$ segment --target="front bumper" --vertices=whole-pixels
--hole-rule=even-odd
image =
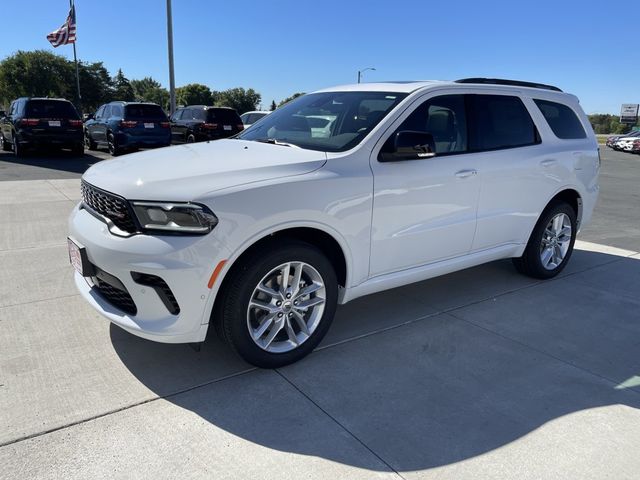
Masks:
[[[119,308],[89,279],[75,272],[75,283],[80,293],[91,306],[112,322],[133,334],[148,339],[165,343],[187,343],[203,341],[206,335],[213,298],[208,283],[215,266],[229,256],[226,249],[211,234],[203,236],[160,236],[136,235],[125,238],[112,235],[105,224],[78,205],[74,208],[69,219],[69,228],[71,237],[86,248],[88,259],[94,266],[118,279],[126,289],[135,304],[135,313],[127,313]],[[160,277],[168,285],[180,308],[179,314],[172,314],[156,289],[136,282],[132,276],[132,272]]]

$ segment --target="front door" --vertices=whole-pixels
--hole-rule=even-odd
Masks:
[[[375,276],[435,262],[463,255],[470,251],[476,227],[476,215],[480,184],[472,154],[468,154],[466,116],[464,95],[441,95],[427,99],[418,100],[414,105],[415,109],[401,116],[374,149],[370,161],[374,177],[374,202],[373,207],[370,276]],[[402,161],[380,162],[378,158],[380,150],[387,148],[398,131],[416,131],[430,133],[435,139],[436,157]]]

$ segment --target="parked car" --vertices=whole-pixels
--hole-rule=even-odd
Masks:
[[[633,142],[631,147],[630,152],[638,154],[640,153],[640,139],[636,138]]]
[[[80,156],[84,153],[82,126],[82,122],[76,109],[70,101],[64,99],[48,98],[22,97],[15,100],[11,103],[9,114],[0,120],[0,148],[5,151],[13,151],[17,157],[22,157],[27,149],[40,147],[55,148],[71,148],[72,154]]]
[[[629,134],[618,139],[615,143],[614,148],[621,151],[631,151],[633,143],[636,139],[640,137],[640,131],[637,135],[635,131]]]
[[[90,150],[95,150],[101,146],[107,147],[108,151],[114,156],[120,155],[126,151],[141,148],[151,148],[167,146],[171,144],[171,132],[169,120],[160,106],[153,103],[115,101],[101,106],[96,112],[94,118],[87,120],[84,126],[86,147]]]
[[[503,258],[511,258],[519,272],[545,280],[560,273],[570,259],[578,230],[589,222],[598,196],[599,153],[596,139],[577,98],[547,85],[492,79],[465,79],[453,82],[407,82],[341,86],[298,97],[232,139],[130,155],[116,163],[100,162],[86,171],[82,179],[82,199],[70,216],[69,251],[78,291],[93,308],[125,330],[151,340],[173,343],[202,342],[211,327],[247,361],[261,367],[278,367],[301,359],[316,347],[331,324],[338,303]],[[320,115],[334,118],[330,136],[315,135],[307,119]]]
[[[197,105],[179,108],[171,117],[171,131],[173,143],[192,143],[202,141],[215,140],[232,136],[243,130],[244,126],[237,112],[231,108]]]
[[[620,150],[621,149],[617,144],[618,141],[624,138],[631,138],[640,136],[640,130],[636,130],[626,134],[622,134],[608,137],[606,141],[606,145],[616,150]]]
[[[245,128],[249,127],[258,121],[271,113],[270,111],[251,111],[243,113],[240,117],[242,122]]]

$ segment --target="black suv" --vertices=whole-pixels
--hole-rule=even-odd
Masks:
[[[64,99],[42,98],[33,98],[23,97],[12,101],[8,114],[0,122],[0,145],[3,151],[13,150],[16,156],[22,157],[28,147],[47,147],[70,148],[73,154],[79,156],[84,153],[83,136],[83,125],[80,116],[72,103]]]
[[[243,130],[244,126],[237,112],[232,108],[199,105],[179,108],[171,117],[171,121],[172,143],[189,143],[226,138],[236,134]]]
[[[85,122],[85,141],[88,149],[93,150],[102,145],[107,146],[109,151],[114,157],[128,150],[133,150],[139,148],[151,148],[168,146],[171,142],[171,135],[170,126],[167,116],[159,105],[151,103],[114,101],[99,108],[94,117]]]

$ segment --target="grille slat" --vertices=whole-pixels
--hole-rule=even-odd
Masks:
[[[81,191],[83,202],[90,208],[99,214],[107,218],[119,229],[128,233],[135,233],[138,229],[130,211],[127,201],[123,198],[109,192],[100,189],[82,180],[81,185]]]
[[[126,289],[122,290],[116,286],[109,283],[103,279],[99,278],[95,278],[95,287],[99,292],[107,301],[120,310],[131,315],[136,315],[137,311],[137,308],[132,298]]]

